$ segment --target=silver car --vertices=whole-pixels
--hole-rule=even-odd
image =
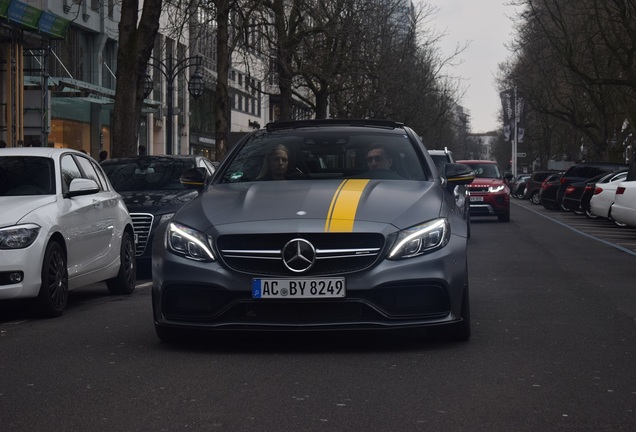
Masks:
[[[225,158],[211,183],[206,182],[204,172],[194,169],[182,175],[182,182],[200,190],[199,195],[179,210],[154,238],[152,263],[154,324],[159,338],[167,341],[179,338],[183,331],[200,330],[225,331],[273,330],[396,329],[441,325],[453,339],[466,340],[471,335],[467,264],[467,225],[455,202],[451,186],[470,183],[475,175],[469,167],[449,163],[442,178],[417,134],[399,122],[363,120],[320,120],[272,123],[242,139]]]

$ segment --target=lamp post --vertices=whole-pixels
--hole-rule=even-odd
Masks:
[[[174,82],[179,73],[189,67],[196,66],[195,72],[191,76],[187,86],[189,94],[196,99],[202,95],[205,89],[205,84],[199,71],[202,63],[202,58],[199,54],[198,56],[188,57],[177,61],[173,58],[168,58],[163,60],[153,57],[149,57],[153,61],[152,65],[166,78],[167,93],[166,97],[167,107],[166,136],[166,154],[173,154],[173,132],[174,110],[173,102]],[[149,75],[146,75],[146,80],[144,83],[144,98],[148,97],[152,91],[154,86],[153,82]]]

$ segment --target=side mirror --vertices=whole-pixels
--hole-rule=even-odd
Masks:
[[[99,185],[95,181],[91,179],[79,178],[75,178],[70,183],[68,192],[65,195],[66,198],[71,198],[77,196],[89,195],[98,193],[100,189]]]
[[[446,180],[448,184],[453,186],[471,184],[475,177],[475,172],[470,166],[462,164],[450,163],[445,165],[444,173]]]
[[[191,168],[183,172],[180,178],[180,183],[184,185],[188,189],[197,189],[202,190],[206,185],[207,175],[207,171],[201,167]]]

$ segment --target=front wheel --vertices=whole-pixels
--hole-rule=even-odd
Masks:
[[[68,299],[68,276],[65,252],[61,245],[57,241],[52,241],[46,248],[41,274],[41,287],[36,302],[36,306],[40,315],[44,317],[57,317],[62,314],[66,306]]]
[[[539,205],[540,203],[540,201],[538,192],[534,191],[529,198],[529,200],[532,204]]]
[[[135,247],[132,235],[127,230],[123,234],[120,249],[120,267],[117,276],[106,281],[107,287],[111,294],[130,294],[134,291],[136,282],[136,268]]]

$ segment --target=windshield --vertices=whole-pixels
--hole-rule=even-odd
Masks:
[[[144,158],[133,159],[111,160],[102,164],[102,166],[114,189],[119,192],[136,191],[161,190],[177,190],[186,188],[180,182],[181,174],[188,169],[194,167],[194,161],[189,159],[180,159],[157,157],[142,157]]]
[[[45,157],[17,156],[5,156],[0,158],[0,196],[42,195],[53,194],[55,193],[54,171],[53,160]]]
[[[238,152],[232,154],[221,178],[221,183],[276,180],[281,179],[371,178],[403,180],[424,180],[425,176],[420,156],[406,134],[386,133],[376,130],[371,131],[329,130],[312,129],[311,131],[290,131],[256,134],[244,144]]]
[[[501,179],[502,177],[501,173],[497,164],[487,163],[463,163],[470,166],[474,171],[476,177],[482,178],[486,178]]]

